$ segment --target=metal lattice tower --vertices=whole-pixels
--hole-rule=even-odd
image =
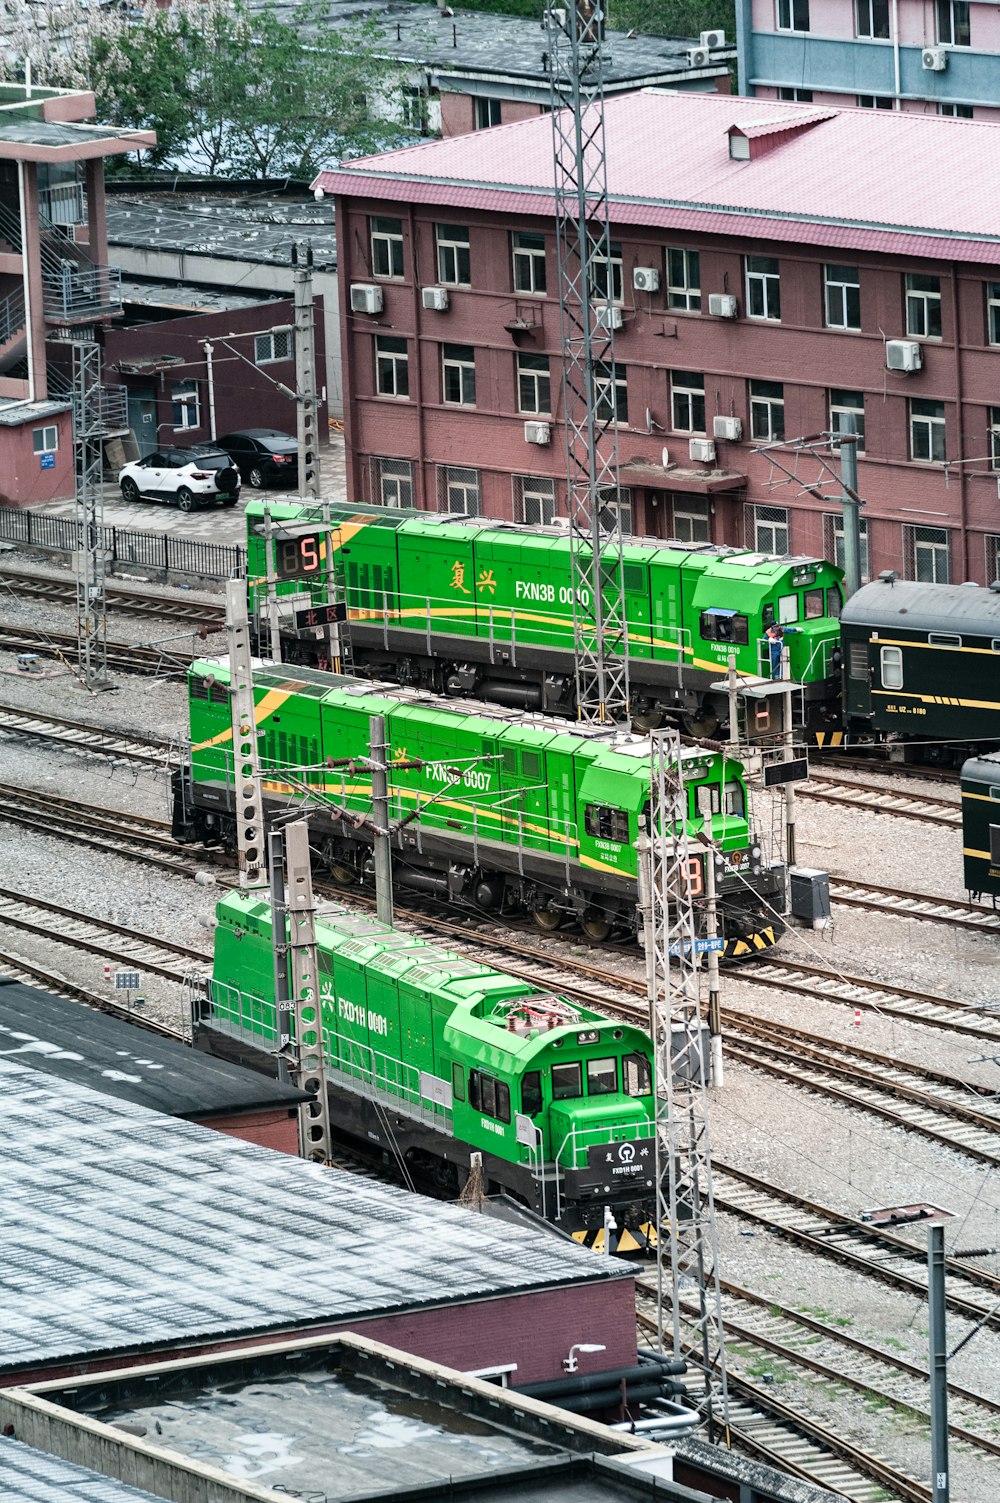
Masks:
[[[233,748],[233,774],[236,799],[236,828],[239,882],[242,889],[266,883],[265,833],[252,671],[252,659],[245,580],[228,580],[226,588],[226,623],[231,683],[231,701]]]
[[[102,408],[101,353],[99,345],[90,341],[72,344],[74,466],[76,496],[77,552],[76,559],[78,660],[81,677],[90,688],[107,684],[107,627],[103,533],[103,442],[105,427]]]
[[[670,1311],[672,1352],[697,1370],[702,1384],[698,1404],[708,1420],[710,1438],[728,1422],[728,1399],[720,1297],[707,1096],[707,1061],[701,1010],[700,971],[694,945],[697,929],[691,891],[692,858],[685,825],[686,793],[681,772],[681,743],[677,731],[656,732],[651,741],[652,825],[650,837],[640,839],[640,903],[643,918],[654,1069],[658,1243],[657,1247],[658,1329],[660,1350],[667,1349],[666,1311]],[[682,1348],[680,1300],[684,1294],[698,1297],[694,1347]]]
[[[612,315],[616,307],[612,282],[603,106],[604,12],[587,0],[577,0],[567,8],[546,11],[554,145],[556,234],[558,252],[563,404],[572,568],[578,718],[591,724],[626,719],[628,714],[627,633],[620,520],[615,367]]]

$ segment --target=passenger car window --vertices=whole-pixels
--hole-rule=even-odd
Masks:
[[[580,1097],[582,1093],[582,1071],[580,1062],[566,1062],[552,1065],[552,1092],[554,1100],[562,1100]]]
[[[651,1074],[649,1061],[643,1054],[634,1053],[623,1057],[623,1083],[626,1094],[635,1097],[649,1094],[651,1090]]]
[[[881,674],[882,686],[887,689],[897,690],[902,688],[904,680],[901,648],[892,646],[882,646],[880,653]]]
[[[804,595],[804,615],[806,620],[819,618],[823,617],[823,599],[824,593],[822,589],[808,590]]]
[[[612,1058],[587,1061],[587,1092],[590,1096],[613,1093],[617,1090],[617,1077],[616,1060]]]
[[[930,633],[928,637],[928,644],[936,646],[950,648],[961,648],[962,644],[962,637],[956,634]]]

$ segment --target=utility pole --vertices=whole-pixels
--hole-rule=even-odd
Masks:
[[[931,1493],[933,1503],[949,1503],[949,1452],[947,1410],[947,1359],[944,1226],[936,1223],[927,1227],[929,1323],[929,1368],[931,1392]]]
[[[613,282],[624,268],[611,260],[604,124],[604,13],[588,0],[570,0],[564,10],[550,5],[546,12],[554,150],[554,184],[561,334],[563,411],[566,452],[574,625],[577,710],[580,721],[595,724],[627,720],[629,696],[617,433],[617,394],[613,332],[624,290]]]
[[[294,339],[299,477],[299,491],[303,495],[319,502],[321,494],[318,438],[320,395],[318,390],[315,351],[313,277],[313,251],[308,242],[298,242],[292,249],[294,300]]]
[[[307,819],[299,818],[285,826],[286,905],[289,929],[288,940],[291,976],[290,986],[294,1027],[294,1048],[296,1084],[310,1095],[299,1111],[299,1135],[300,1155],[315,1162],[327,1163],[332,1159],[332,1139],[326,1078],[322,1015],[315,922],[316,906],[313,892]]]
[[[76,502],[77,552],[74,559],[76,575],[78,661],[80,674],[88,689],[110,688],[107,675],[107,628],[103,523],[103,440],[106,430],[102,408],[101,351],[97,342],[74,342],[72,347],[73,403],[72,411]]]
[[[376,913],[379,921],[391,927],[393,922],[392,866],[388,790],[388,747],[386,741],[386,724],[384,716],[374,714],[370,719],[369,749],[371,754],[372,792],[372,817],[374,829],[374,853],[376,904]]]
[[[266,883],[265,834],[252,671],[252,660],[245,580],[228,580],[226,588],[226,626],[229,657],[236,823],[239,884],[242,890]]]
[[[860,588],[861,578],[860,507],[862,503],[858,494],[857,451],[858,438],[853,413],[846,417],[846,425],[839,435],[841,474],[841,506],[843,522],[845,596],[848,600]]]
[[[292,1003],[289,982],[287,927],[286,874],[284,832],[280,828],[271,830],[268,835],[274,986],[276,1017],[278,1077],[281,1082],[291,1081],[289,1062],[294,1050],[294,1037],[292,1027]]]
[[[708,1420],[709,1440],[728,1425],[728,1396],[722,1322],[708,1114],[706,1068],[700,1000],[700,971],[695,951],[696,925],[691,893],[693,868],[686,827],[685,791],[681,771],[681,745],[678,733],[668,729],[651,736],[651,832],[639,840],[639,898],[645,950],[651,1036],[653,1040],[657,1202],[657,1304],[659,1348],[666,1350],[665,1309],[671,1310],[673,1355],[698,1369],[703,1386],[699,1405]],[[681,1296],[693,1288],[699,1302],[694,1351],[684,1351],[681,1339]],[[669,1262],[663,1245],[669,1241]],[[705,862],[715,859],[710,849]]]
[[[783,718],[783,762],[788,763],[795,759],[795,734],[793,722],[793,684],[790,677],[789,648],[785,644],[782,648],[781,667],[783,683],[782,708]],[[795,782],[790,779],[783,783],[786,842],[786,862],[789,869],[796,865],[796,811]]]

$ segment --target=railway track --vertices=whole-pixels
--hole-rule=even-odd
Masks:
[[[128,967],[139,967],[145,972],[173,982],[186,982],[194,976],[211,974],[211,954],[102,919],[82,914],[77,910],[0,886],[0,924],[99,955]]]
[[[123,813],[61,797],[47,792],[40,793],[14,785],[0,784],[0,819],[49,836],[64,837],[83,845],[185,877],[194,877],[198,858],[172,840],[169,823],[151,817]]]
[[[53,995],[77,1002],[117,1018],[127,1021],[145,1031],[186,1043],[190,1042],[188,1034],[149,1017],[137,1010],[125,1007],[81,984],[71,981],[60,973],[5,948],[0,948],[0,973],[5,979],[44,989]]]
[[[923,1299],[927,1299],[926,1250],[895,1233],[884,1230],[773,1185],[764,1180],[715,1160],[713,1167],[713,1184],[716,1208],[763,1227],[822,1258],[838,1262],[866,1276]],[[974,1265],[948,1257],[946,1261],[946,1298],[949,1309],[967,1319],[1000,1331],[1000,1277]]]
[[[962,901],[935,897],[907,890],[887,888],[877,884],[837,877],[830,877],[830,892],[832,900],[842,904],[955,927],[987,934],[1000,934],[1000,910]]]
[[[960,804],[955,800],[936,796],[909,794],[873,784],[844,780],[811,767],[808,781],[799,785],[797,791],[800,796],[826,803],[873,811],[933,824],[961,829],[962,815]]]
[[[65,748],[128,763],[164,768],[178,761],[179,742],[122,731],[39,713],[8,704],[0,704],[0,733],[58,745]]]
[[[225,610],[224,601],[209,604],[203,601],[187,599],[175,594],[156,594],[130,588],[122,584],[106,584],[105,597],[109,609],[199,626],[204,625],[210,630],[223,631]],[[76,606],[76,579],[38,574],[6,563],[0,569],[0,584],[10,585],[14,594]]]
[[[174,647],[137,645],[107,641],[107,666],[134,675],[167,678],[184,676],[193,659],[191,653],[183,654]],[[75,672],[74,661],[77,655],[77,634],[0,625],[0,650],[16,653],[32,653],[62,662],[71,672]]]

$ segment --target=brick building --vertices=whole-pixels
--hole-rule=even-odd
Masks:
[[[759,97],[878,109],[891,109],[991,121],[1000,120],[1000,14],[994,6],[962,0],[853,0],[739,0],[736,7],[741,91]]]
[[[865,575],[891,566],[912,578],[990,581],[1000,572],[1000,210],[988,186],[998,175],[999,128],[912,114],[830,109],[649,90],[606,104],[612,255],[603,288],[616,309],[616,371],[604,394],[618,409],[625,526],[638,534],[751,545],[766,551],[840,553],[836,489],[784,482],[759,445],[858,426]],[[349,490],[353,499],[539,522],[565,512],[558,288],[552,213],[551,128],[540,119],[388,153],[320,174],[316,185],[337,196]],[[799,480],[814,486],[820,467],[799,457]]]

